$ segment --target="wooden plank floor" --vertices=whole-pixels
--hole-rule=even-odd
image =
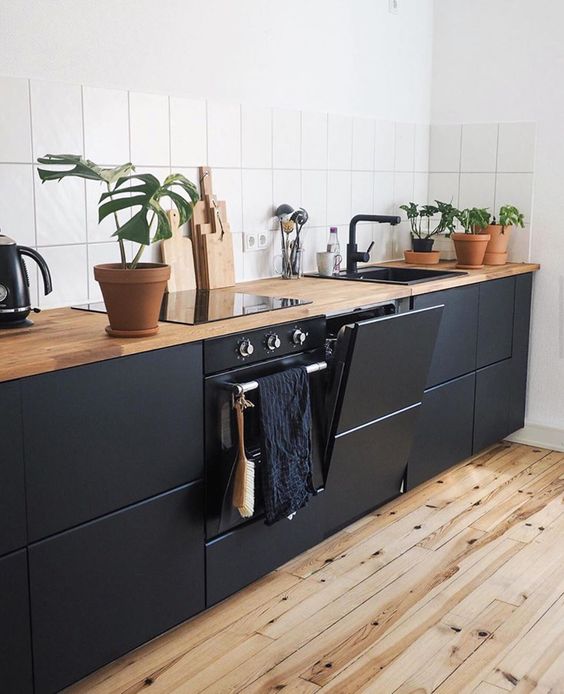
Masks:
[[[101,670],[68,691],[94,693],[175,692],[224,694],[228,692],[300,694],[374,692],[378,694],[419,692],[496,694],[534,692],[564,693],[564,454],[505,442],[460,465],[376,511],[217,606]]]

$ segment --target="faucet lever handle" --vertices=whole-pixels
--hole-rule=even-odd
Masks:
[[[369,246],[366,252],[368,255],[370,254],[372,249],[374,245],[374,241],[372,241]]]

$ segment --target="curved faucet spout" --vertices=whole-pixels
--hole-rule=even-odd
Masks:
[[[349,226],[349,240],[347,246],[347,273],[357,273],[357,262],[368,262],[370,259],[370,250],[373,244],[372,243],[367,252],[358,252],[356,241],[356,224],[363,221],[396,225],[401,222],[401,217],[394,215],[356,214],[351,220]]]

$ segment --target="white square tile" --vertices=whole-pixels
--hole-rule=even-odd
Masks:
[[[361,213],[364,214],[372,214],[373,210],[374,176],[374,172],[352,171],[352,193],[351,216]]]
[[[169,104],[168,97],[162,95],[130,92],[130,122],[131,144],[131,159],[136,166],[170,166],[169,111]]]
[[[273,164],[274,168],[284,168],[293,169],[300,168],[301,164],[301,111],[285,109],[273,109]]]
[[[185,98],[171,97],[170,102],[171,157],[171,163],[172,167],[185,166],[201,166],[207,164],[207,135],[206,112],[206,102],[202,100],[189,99]]]
[[[34,246],[36,242],[35,237],[35,225],[33,191],[33,168],[31,164],[0,164],[0,232],[16,240],[18,244],[23,245]]]
[[[308,224],[313,227],[325,227],[327,220],[327,175],[326,171],[302,171],[302,184],[301,205],[309,212],[309,220]]]
[[[394,201],[396,209],[395,213],[404,217],[405,213],[399,210],[398,206],[413,201],[414,185],[414,174],[407,172],[396,172],[394,176]]]
[[[275,170],[273,173],[273,202],[275,210],[281,204],[286,203],[296,208],[301,206],[301,172],[298,170]]]
[[[395,163],[395,123],[388,121],[375,121],[375,140],[374,171],[393,171]]]
[[[35,190],[37,245],[42,246],[75,243],[81,243],[86,241],[86,222],[85,181],[78,178],[68,178],[59,182],[51,181],[42,184],[35,172],[34,184]]]
[[[213,167],[237,167],[241,165],[241,108],[239,104],[209,101],[208,106],[208,157],[209,165]]]
[[[512,229],[508,247],[508,262],[531,262],[531,232],[529,224],[525,224],[525,228]]]
[[[234,254],[235,278],[236,283],[243,282],[245,278],[244,271],[243,235],[241,232],[231,234],[232,238]]]
[[[327,169],[327,113],[322,113],[302,112],[302,131],[301,154],[301,165],[303,169]]]
[[[442,202],[449,203],[457,207],[459,198],[459,184],[460,174],[456,173],[435,173],[433,172],[429,174],[429,185],[428,200],[430,204],[434,204],[438,200]]]
[[[316,253],[326,250],[328,234],[328,230],[323,227],[305,227],[304,230],[305,235],[303,241],[303,260],[304,272],[317,272],[317,264]]]
[[[334,226],[342,224],[349,224],[351,217],[351,171],[329,171],[327,179],[327,222],[328,226]]]
[[[428,202],[429,184],[429,173],[415,173],[414,176],[414,195],[413,193],[414,201],[418,204],[425,204]]]
[[[462,126],[457,124],[436,124],[431,125],[430,138],[430,166],[429,170],[432,172],[458,172],[460,169],[460,158]]]
[[[272,168],[272,109],[253,106],[243,106],[241,114],[242,120],[242,167]]]
[[[359,171],[369,171],[373,170],[374,162],[375,131],[375,124],[373,119],[365,118],[355,118],[353,122],[353,141],[352,164],[352,169]]]
[[[501,123],[499,126],[499,143],[497,169],[498,172],[508,172],[512,173],[533,172],[534,168],[535,149],[536,127],[535,123],[525,122],[519,122],[515,123]]]
[[[32,159],[30,110],[28,81],[24,79],[0,77],[0,162],[11,162],[30,163]]]
[[[373,237],[374,245],[371,252],[371,262],[382,262],[390,260],[394,257],[394,231],[398,227],[387,224],[373,224]]]
[[[394,213],[394,174],[390,172],[375,172],[374,177],[373,202],[373,208],[374,214],[389,215]]]
[[[219,200],[225,200],[227,209],[227,216],[231,229],[232,233],[239,233],[243,231],[242,210],[242,174],[241,169],[222,169],[218,168],[213,171],[213,188]]]
[[[328,168],[339,170],[350,170],[352,165],[352,137],[353,121],[351,117],[337,114],[328,114]]]
[[[119,245],[116,241],[105,243],[92,243],[88,245],[88,297],[90,301],[100,301],[102,297],[99,283],[94,278],[94,274],[93,269],[95,265],[107,263],[115,263],[120,262],[120,256]]]
[[[107,89],[84,87],[83,93],[85,147],[86,158],[99,164],[108,165],[119,165],[130,161],[129,140],[129,116],[128,95],[126,91]]]
[[[243,219],[243,232],[251,232],[262,231],[275,228],[275,222],[273,206],[273,193],[272,170],[242,170],[242,179]]]
[[[417,172],[428,172],[429,168],[430,144],[430,128],[429,124],[421,123],[415,124],[415,143],[414,170]]]
[[[273,267],[272,248],[263,250],[244,253],[244,275],[245,281],[249,281],[271,277],[274,273]]]
[[[498,133],[498,126],[495,122],[494,124],[464,124],[462,127],[462,139],[461,172],[495,172],[496,168],[497,145]]]
[[[41,308],[51,308],[70,305],[76,303],[85,303],[88,299],[88,273],[86,244],[79,245],[38,248],[50,269],[53,285],[53,292],[46,297],[39,291],[39,304]]]
[[[395,150],[395,170],[402,172],[412,172],[414,168],[415,138],[415,125],[411,123],[396,123]]]
[[[50,154],[83,154],[82,103],[81,86],[61,83],[31,80],[31,103],[34,158]]]
[[[530,222],[532,214],[533,180],[533,174],[513,173],[515,174],[503,173],[498,173],[496,181],[495,210],[497,215],[501,206],[508,205],[514,205],[524,214],[526,222]]]
[[[493,214],[495,187],[495,174],[477,173],[462,173],[460,176],[460,182],[459,205],[461,209],[476,207],[481,208],[487,208]]]

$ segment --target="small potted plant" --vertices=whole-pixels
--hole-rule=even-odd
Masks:
[[[77,177],[105,184],[106,190],[99,198],[98,216],[99,222],[110,215],[114,218],[116,230],[113,234],[119,245],[121,262],[94,266],[94,276],[100,285],[108,314],[109,325],[106,329],[109,335],[123,337],[143,337],[155,334],[158,330],[158,318],[164,292],[171,270],[167,264],[140,262],[144,249],[151,244],[172,237],[172,232],[168,216],[160,203],[167,199],[178,211],[180,224],[184,224],[191,216],[193,207],[199,198],[196,186],[181,174],[170,174],[162,183],[152,174],[137,174],[131,162],[115,168],[103,168],[77,155],[47,155],[37,159],[40,164],[66,168],[48,169],[38,168],[38,174],[42,182],[51,181],[60,181],[64,178]],[[125,241],[130,241],[139,246],[129,263],[126,254]],[[118,212],[131,209],[133,214],[123,223],[119,223]]]
[[[490,237],[488,233],[480,233],[488,226],[491,216],[488,210],[484,208],[468,208],[455,211],[455,217],[464,229],[461,233],[453,231],[448,234],[453,240],[457,257],[457,267],[467,269],[478,269],[483,267],[484,256]]]
[[[524,216],[517,207],[510,205],[505,205],[500,208],[498,218],[500,223],[496,223],[496,217],[480,234],[490,234],[490,240],[487,246],[483,262],[487,265],[504,265],[507,261],[507,250],[512,228],[513,227],[524,227]]]
[[[416,264],[435,264],[439,262],[440,256],[440,251],[433,251],[434,235],[454,230],[454,220],[455,208],[450,204],[435,200],[436,205],[418,205],[412,202],[399,206],[405,211],[411,227],[412,251],[406,250],[404,254],[406,262]],[[440,214],[439,220],[432,223],[432,219]]]

